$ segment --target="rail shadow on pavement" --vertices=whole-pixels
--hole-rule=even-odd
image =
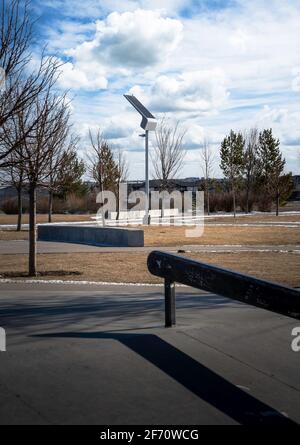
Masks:
[[[156,367],[207,403],[239,423],[245,425],[297,425],[293,421],[286,417],[282,414],[244,391],[194,359],[156,335],[151,334],[104,332],[58,332],[58,333],[34,335],[31,336],[37,338],[71,338],[83,340],[93,339],[100,341],[108,339],[117,341],[131,350]]]

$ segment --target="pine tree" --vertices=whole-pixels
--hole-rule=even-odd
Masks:
[[[94,166],[94,178],[98,184],[101,191],[106,190],[116,192],[116,188],[118,181],[119,173],[118,166],[114,158],[113,153],[108,143],[105,141],[101,144],[98,161]]]
[[[90,129],[89,133],[91,150],[88,154],[88,170],[90,177],[94,180],[99,191],[110,191],[116,193],[116,189],[118,185],[119,175],[120,177],[118,163],[115,161],[113,151],[108,142],[102,135],[102,134],[99,128],[95,135]]]
[[[238,188],[242,175],[244,166],[244,160],[243,153],[245,144],[245,140],[240,132],[236,134],[232,129],[229,136],[224,139],[221,145],[221,149],[220,154],[221,160],[220,167],[223,171],[225,178],[227,178],[229,182],[232,193],[234,213],[234,217],[236,217],[236,192]]]
[[[62,163],[62,167],[56,172],[56,176],[54,178],[53,188],[56,194],[60,196],[64,199],[66,199],[67,195],[73,193],[77,196],[84,196],[88,191],[88,190],[82,179],[83,176],[86,170],[84,162],[78,158],[77,152],[73,149],[68,151],[63,154],[64,158],[64,162]]]
[[[285,165],[285,161],[280,150],[280,141],[273,136],[272,129],[264,129],[259,136],[259,145],[258,149],[260,160],[259,160],[261,168],[261,180],[262,192],[268,194],[272,200],[274,200],[276,204],[276,214],[278,217],[281,191],[281,185],[282,181],[281,178],[283,174]]]

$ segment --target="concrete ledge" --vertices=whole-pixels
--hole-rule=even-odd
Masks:
[[[101,227],[94,225],[38,225],[38,241],[55,241],[103,246],[128,247],[144,247],[144,231],[141,229],[115,228],[107,227]]]

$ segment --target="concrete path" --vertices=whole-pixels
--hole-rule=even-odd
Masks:
[[[217,252],[253,252],[276,251],[300,253],[300,245],[280,245],[276,246],[264,245],[208,245],[189,245],[162,247],[164,246],[150,247],[102,247],[78,244],[55,242],[49,242],[39,241],[37,244],[38,253],[80,253],[97,252],[101,253],[110,252],[149,252],[156,249],[173,252],[178,252],[178,250],[182,250],[194,252],[206,252],[210,253]],[[27,254],[29,249],[27,240],[18,240],[14,241],[0,241],[0,254]]]
[[[291,351],[291,332],[300,322],[268,312],[232,302],[224,298],[185,288],[178,289],[177,306],[177,327],[165,330],[163,326],[163,301],[161,288],[78,286],[11,284],[0,284],[0,325],[7,330],[7,352],[0,352],[0,424],[7,424],[193,424],[230,424],[300,422],[300,354]]]

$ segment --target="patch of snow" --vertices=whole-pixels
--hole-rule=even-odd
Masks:
[[[87,281],[65,280],[56,280],[26,279],[22,280],[12,279],[4,279],[0,279],[0,283],[19,284],[21,283],[26,284],[62,284],[71,285],[75,284],[84,285],[88,285],[111,286],[124,286],[147,287],[162,287],[165,285],[162,283],[156,283],[152,284],[148,283],[135,283],[113,282],[107,282]],[[179,286],[186,287],[183,285],[179,285]]]

